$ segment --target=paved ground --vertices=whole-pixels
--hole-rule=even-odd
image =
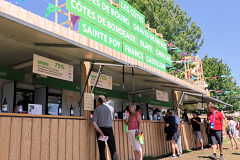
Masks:
[[[186,160],[211,160],[207,157],[212,154],[212,150],[210,149],[205,149],[202,151],[191,151],[193,152],[183,154],[183,157],[179,158],[177,158],[177,159],[181,160],[179,159]],[[228,139],[226,139],[224,143],[224,160],[240,160],[240,149],[238,150],[232,150],[228,149],[230,148],[230,143]],[[163,158],[165,159],[160,159],[163,160],[170,160],[173,158]],[[217,154],[218,156],[219,158],[219,149]]]

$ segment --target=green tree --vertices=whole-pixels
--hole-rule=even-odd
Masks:
[[[210,93],[212,97],[218,98],[218,99],[223,101],[229,104],[232,104],[234,107],[227,108],[231,113],[239,109],[240,103],[239,93],[233,93],[237,91],[239,91],[239,87],[236,82],[231,75],[231,70],[229,66],[222,61],[222,59],[214,58],[209,58],[207,54],[202,61],[203,61],[204,74],[205,80],[208,85],[208,90],[214,90]],[[223,92],[218,93],[215,91],[220,90]],[[222,75],[226,75],[228,77],[221,77]],[[210,77],[219,77],[215,79],[214,79]]]
[[[146,19],[146,23],[150,24],[150,27],[156,29],[158,33],[161,33],[167,41],[176,45],[179,49],[184,50],[190,55],[196,55],[199,49],[203,43],[203,39],[201,38],[202,32],[199,26],[197,26],[195,22],[191,21],[191,17],[188,17],[186,12],[180,8],[180,6],[174,4],[174,0],[126,0],[130,4],[143,14],[145,15]],[[176,53],[172,51],[168,52],[173,56],[173,60],[177,60],[181,59],[180,53]]]

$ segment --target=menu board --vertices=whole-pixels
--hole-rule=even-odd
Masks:
[[[44,57],[34,54],[33,57],[33,73],[37,73],[38,74],[47,76],[51,77],[68,81],[73,81],[73,66],[60,62]]]
[[[169,102],[169,97],[168,92],[164,92],[162,91],[156,90],[156,98],[157,100]]]
[[[93,111],[94,109],[94,94],[92,93],[84,93],[84,110]]]
[[[102,88],[112,90],[112,78],[111,76],[103,75],[105,74],[100,74],[100,76],[98,80],[97,86],[95,87]],[[91,81],[91,86],[94,86],[97,76],[97,72],[91,72],[91,77],[90,75],[91,79],[90,79]]]

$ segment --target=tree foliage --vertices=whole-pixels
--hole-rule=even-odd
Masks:
[[[176,45],[179,49],[184,50],[191,55],[196,55],[199,49],[203,43],[203,39],[201,38],[202,32],[200,28],[196,23],[191,21],[191,17],[188,17],[186,12],[180,8],[180,6],[174,4],[174,0],[126,0],[130,4],[143,14],[145,15],[146,19],[146,23],[150,24],[150,28],[156,28],[157,32],[163,34],[164,38],[170,42]],[[179,53],[176,54],[172,51],[168,52],[173,56],[173,60],[178,60],[182,57]]]
[[[229,112],[233,112],[239,109],[240,103],[239,93],[233,93],[240,90],[236,82],[231,75],[231,70],[229,66],[222,61],[222,59],[214,58],[210,58],[206,55],[203,60],[204,76],[208,85],[208,89],[213,91],[212,93],[211,91],[211,96],[219,99],[229,104],[233,104],[231,105],[235,106],[227,109],[231,111]],[[214,91],[220,90],[223,92],[218,93]],[[222,75],[226,75],[228,77],[221,77]],[[216,79],[211,78],[212,77],[220,77]],[[226,92],[224,91],[231,91],[230,93]]]

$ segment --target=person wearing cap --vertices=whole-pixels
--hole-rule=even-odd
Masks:
[[[221,112],[220,112],[216,110],[216,106],[213,104],[209,104],[208,107],[209,112],[207,117],[208,117],[209,128],[211,137],[212,144],[213,150],[213,155],[210,156],[210,158],[215,159],[217,159],[216,151],[217,149],[217,144],[219,144],[220,148],[220,160],[223,160],[223,143],[222,138],[223,140],[223,136],[225,133],[225,128],[224,117]]]
[[[96,108],[93,114],[93,120],[92,118],[93,124],[94,126],[97,131],[97,139],[101,138],[105,136],[108,136],[108,138],[107,142],[111,155],[112,160],[118,160],[118,154],[116,148],[115,140],[113,132],[113,118],[114,108],[110,105],[105,105],[105,104],[107,101],[105,97],[106,96],[99,96],[98,99],[99,107]],[[105,154],[105,150],[106,146],[104,141],[102,141],[98,140],[98,144],[100,157],[100,160],[106,160]]]
[[[195,147],[197,148],[197,139],[198,137],[201,145],[201,150],[203,150],[203,141],[201,131],[201,120],[198,116],[198,114],[195,110],[193,113],[193,118],[191,120],[192,127],[194,136]]]

